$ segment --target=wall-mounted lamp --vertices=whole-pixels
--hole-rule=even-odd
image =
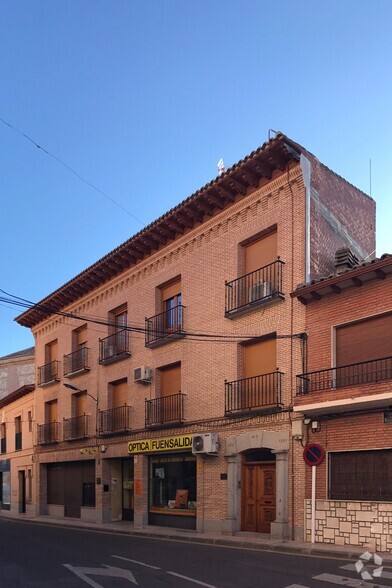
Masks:
[[[321,429],[321,425],[319,421],[311,421],[311,429],[313,433],[316,433],[320,431]]]
[[[101,453],[105,453],[107,450],[107,446],[105,445],[101,445],[100,444],[99,449]]]
[[[69,383],[63,382],[63,385],[67,388],[72,390],[76,392],[84,393],[85,394],[91,398],[97,403],[99,403],[98,402],[97,398],[94,397],[85,390],[80,389],[80,388],[75,385]]]

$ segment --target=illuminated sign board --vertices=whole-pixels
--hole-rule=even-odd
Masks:
[[[192,448],[192,435],[184,435],[178,436],[164,438],[160,438],[137,440],[128,442],[128,453],[131,454],[147,453],[165,451],[174,451],[190,449]]]

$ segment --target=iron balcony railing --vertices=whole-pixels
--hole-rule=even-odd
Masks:
[[[6,452],[6,446],[7,446],[6,442],[6,438],[5,437],[1,439],[0,446],[0,450],[1,454],[7,453]]]
[[[176,394],[145,401],[145,426],[147,427],[157,425],[163,425],[169,423],[182,423],[184,420],[184,402],[185,394],[180,392]]]
[[[131,407],[126,405],[122,406],[102,411],[99,411],[99,434],[107,434],[131,430]]]
[[[63,362],[63,375],[65,376],[78,371],[91,369],[89,367],[89,348],[85,347],[82,347],[77,350],[67,355],[64,355]]]
[[[176,306],[149,318],[146,318],[145,323],[146,328],[145,343],[148,346],[168,338],[176,338],[185,334],[183,329],[184,321],[184,312],[185,308],[182,304]]]
[[[15,433],[15,450],[21,450],[22,448],[22,432],[18,432],[20,433]]]
[[[229,415],[233,413],[281,407],[282,401],[282,379],[284,374],[277,370],[274,372],[229,382],[225,381],[225,414]]]
[[[225,282],[226,288],[225,299],[225,315],[228,316],[235,311],[244,310],[262,302],[265,302],[276,297],[283,297],[283,269],[284,263],[278,258],[276,261],[229,282]]]
[[[297,395],[304,395],[313,392],[366,384],[392,379],[392,357],[387,357],[374,360],[341,366],[302,374],[297,376]]]
[[[37,441],[38,445],[50,444],[51,443],[56,443],[60,441],[59,433],[60,429],[60,423],[56,422],[52,422],[38,425],[37,430]]]
[[[104,363],[116,360],[128,355],[130,355],[129,344],[129,333],[126,328],[100,340],[99,341],[100,350],[99,355],[99,363]]]
[[[60,361],[53,361],[42,366],[38,367],[38,385],[42,385],[50,382],[59,381],[59,369]]]
[[[67,419],[63,419],[63,436],[64,440],[70,440],[84,438],[89,436],[89,424],[90,416],[85,414]]]

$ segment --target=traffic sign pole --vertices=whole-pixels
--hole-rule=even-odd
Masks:
[[[312,468],[312,486],[311,509],[311,542],[315,544],[315,532],[316,498],[316,469],[317,469],[315,465],[313,465]]]

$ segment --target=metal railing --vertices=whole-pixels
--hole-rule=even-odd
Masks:
[[[17,432],[19,433],[15,433],[15,450],[21,450],[22,448],[22,432]]]
[[[127,431],[131,429],[131,407],[126,405],[102,411],[99,411],[99,423],[98,428],[99,434],[108,434],[123,431]]]
[[[239,412],[278,407],[282,405],[282,378],[284,374],[277,370],[274,372],[229,382],[225,381],[225,415]]]
[[[125,328],[103,339],[99,339],[99,363],[105,363],[130,354],[129,345],[129,333]]]
[[[184,421],[184,402],[185,394],[180,392],[176,394],[145,401],[145,425],[146,427],[154,425],[162,425],[168,423],[180,423]]]
[[[68,440],[84,438],[89,436],[89,424],[90,416],[85,414],[67,419],[63,419],[63,439]]]
[[[81,347],[81,348],[67,355],[64,355],[63,362],[63,375],[66,376],[72,373],[77,371],[89,369],[89,362],[88,358],[89,354],[89,348],[85,347]]]
[[[225,300],[225,316],[229,315],[234,311],[251,307],[257,304],[271,299],[278,296],[283,297],[283,269],[284,263],[278,258],[276,261],[229,282],[225,282],[226,287]]]
[[[366,384],[379,382],[385,380],[392,379],[392,357],[388,357],[321,370],[301,374],[297,376],[297,395],[304,395],[313,392]]]
[[[38,367],[38,385],[43,385],[43,384],[59,380],[59,369],[60,361],[53,361],[42,366]]]
[[[60,427],[60,423],[56,422],[52,422],[38,425],[37,430],[37,441],[38,445],[42,445],[46,444],[55,443],[60,441],[59,433]]]
[[[146,346],[170,337],[181,335],[185,334],[183,330],[184,320],[184,313],[185,307],[182,305],[178,305],[154,316],[145,319],[145,325],[146,329],[145,342]]]

